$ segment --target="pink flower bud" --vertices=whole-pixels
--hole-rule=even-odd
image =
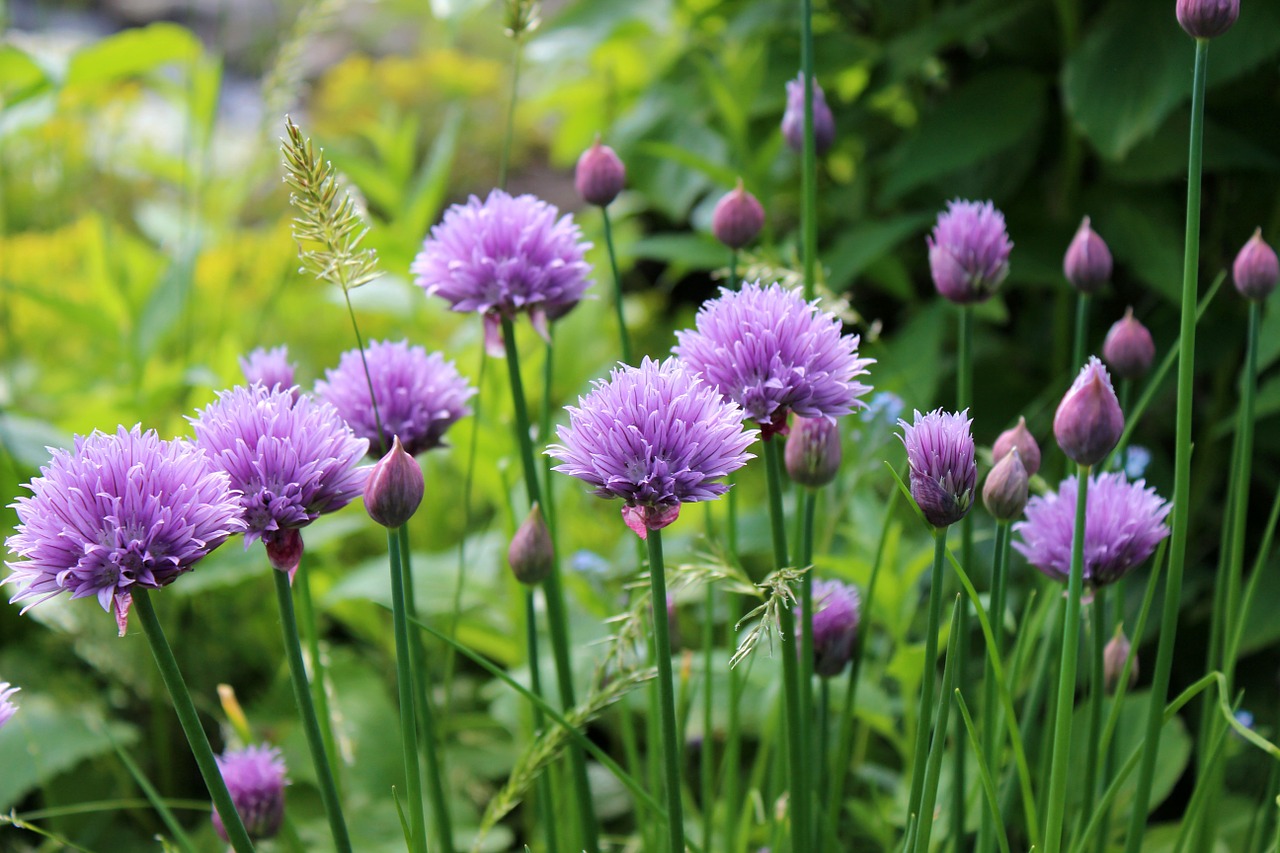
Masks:
[[[598,135],[594,144],[581,155],[577,163],[575,174],[575,187],[580,197],[589,204],[604,207],[611,203],[621,191],[625,184],[626,171],[624,165],[612,148],[601,144]]]
[[[1085,215],[1064,257],[1063,267],[1065,276],[1072,285],[1083,293],[1091,294],[1096,292],[1110,280],[1113,266],[1112,256],[1105,242],[1091,227],[1089,217]]]
[[[1151,334],[1144,325],[1133,316],[1133,310],[1130,306],[1123,318],[1115,323],[1108,332],[1103,344],[1102,355],[1107,364],[1116,375],[1123,379],[1141,379],[1150,369],[1155,356],[1155,347]]]
[[[1104,648],[1103,657],[1104,683],[1106,692],[1114,695],[1125,663],[1129,656],[1131,649],[1131,642],[1118,627],[1116,633]],[[1128,688],[1132,688],[1137,683],[1139,671],[1138,659],[1135,653],[1130,671]]]
[[[1091,356],[1057,409],[1054,421],[1054,431],[1058,444],[1070,459],[1081,465],[1092,466],[1102,461],[1118,442],[1124,426],[1124,418],[1106,370],[1096,356]]]
[[[804,76],[802,72],[794,79],[786,82],[787,104],[781,126],[782,132],[787,145],[797,153],[803,152],[804,140]],[[815,78],[813,84],[813,124],[815,153],[820,156],[830,149],[835,140],[836,132],[833,114],[826,100],[824,91]]]
[[[841,464],[842,456],[839,429],[835,422],[824,418],[806,418],[795,416],[787,437],[784,453],[785,466],[789,476],[794,482],[813,488],[825,486],[834,480]]]
[[[738,179],[736,188],[720,199],[714,210],[712,220],[712,231],[717,240],[732,249],[739,249],[751,242],[757,237],[763,227],[765,215],[762,206],[754,196],[745,190],[742,180]]]
[[[1223,35],[1234,23],[1238,17],[1240,4],[1239,0],[1176,0],[1176,16],[1179,23],[1188,34],[1197,39],[1208,39]]]
[[[989,513],[998,521],[1011,521],[1021,516],[1026,506],[1029,496],[1029,477],[1016,447],[1012,447],[996,464],[988,475],[983,490],[983,501]]]
[[[541,583],[552,573],[554,558],[554,549],[549,529],[538,504],[534,503],[527,517],[514,534],[508,549],[508,562],[517,580],[524,584],[532,586]]]
[[[1041,452],[1038,444],[1026,425],[1025,417],[1019,417],[1018,425],[1001,433],[993,445],[992,452],[993,459],[997,462],[1005,457],[1011,449],[1017,449],[1022,463],[1029,477],[1034,476],[1039,470],[1041,463]]]
[[[304,543],[300,530],[295,527],[263,533],[262,538],[270,564],[277,570],[287,573],[291,584],[298,569],[304,550]]]
[[[1233,277],[1236,288],[1244,297],[1254,300],[1263,300],[1274,290],[1280,275],[1280,263],[1274,250],[1261,238],[1261,230],[1259,227],[1252,237],[1239,252],[1233,264]]]
[[[388,528],[396,528],[407,522],[416,511],[424,496],[425,486],[423,473],[417,461],[405,451],[397,435],[389,452],[374,466],[366,481],[364,489],[365,510],[374,521]]]

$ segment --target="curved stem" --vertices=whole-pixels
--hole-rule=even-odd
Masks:
[[[236,853],[253,853],[254,847],[230,796],[176,660],[151,602],[149,590],[137,586],[132,593],[133,611],[138,615],[162,678],[169,693],[196,762],[226,831],[231,844]]]
[[[667,805],[667,820],[671,853],[685,853],[680,782],[680,747],[677,727],[668,620],[666,616],[666,594],[665,571],[660,530],[649,530],[647,538],[656,659],[661,706],[662,741],[665,789]]]
[[[614,305],[619,331],[622,360],[624,364],[632,364],[632,353],[630,339],[625,318],[622,282],[619,274],[614,244],[612,234],[611,221],[607,207],[601,207],[605,237],[615,288],[615,300]]]
[[[406,806],[409,811],[410,835],[410,849],[415,853],[426,853],[425,816],[420,772],[417,723],[415,717],[413,656],[408,629],[405,587],[406,581],[399,537],[394,529],[387,530],[391,584],[401,738],[406,781]]]

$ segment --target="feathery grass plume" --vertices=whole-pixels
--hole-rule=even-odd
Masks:
[[[744,616],[739,625],[759,615],[759,622],[749,630],[730,661],[730,667],[734,667],[755,651],[761,639],[767,639],[772,654],[773,636],[780,633],[779,613],[782,608],[795,607],[797,603],[793,586],[808,572],[808,567],[799,569],[787,567],[775,570],[756,586],[765,594],[764,602]]]
[[[290,202],[300,213],[293,219],[292,234],[298,245],[303,270],[319,279],[338,285],[345,292],[380,277],[376,250],[359,248],[369,229],[363,218],[358,202],[351,192],[342,190],[338,173],[332,163],[323,160],[323,149],[317,151],[309,138],[304,138],[300,129],[286,116],[287,137],[281,141],[286,171],[285,182],[291,189]]]
[[[288,111],[297,101],[304,77],[307,51],[317,36],[334,27],[339,14],[347,7],[349,0],[313,0],[302,6],[290,30],[281,43],[274,60],[264,76],[261,88],[264,122],[273,122],[274,118]]]

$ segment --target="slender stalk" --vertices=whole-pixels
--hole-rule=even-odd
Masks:
[[[819,776],[825,753],[821,752],[816,738],[820,730],[814,731],[809,729],[814,719],[814,702],[813,695],[814,661],[813,626],[815,611],[812,570],[803,573],[800,583],[801,622],[800,639],[800,683],[801,717],[809,734],[806,744],[808,755],[803,765],[813,784],[809,790],[821,791]],[[798,566],[807,567],[811,565],[816,505],[816,494],[813,489],[801,488],[800,498],[802,505]],[[810,831],[812,837],[818,823],[814,821]],[[818,798],[813,801],[816,811],[820,811]]]
[[[945,561],[947,528],[939,528],[934,530],[935,550],[929,597],[928,621],[925,638],[924,670],[922,678],[921,693],[908,804],[908,818],[919,818],[925,779],[926,765],[932,730],[931,720],[936,673],[937,645],[938,632],[941,616],[943,573],[943,566]]]
[[[684,853],[685,847],[680,784],[681,762],[675,708],[675,700],[668,621],[665,610],[666,594],[665,569],[660,530],[650,530],[646,540],[648,548],[650,581],[652,598],[655,650],[661,706],[662,742],[665,792],[667,805],[667,819],[670,853]]]
[[[1188,180],[1188,196],[1183,279],[1175,445],[1175,466],[1172,531],[1163,615],[1147,716],[1147,725],[1126,845],[1126,853],[1140,853],[1149,804],[1163,707],[1167,697],[1178,618],[1189,521],[1189,492],[1195,346],[1195,310],[1197,293],[1204,95],[1207,74],[1208,40],[1197,38],[1193,82]]]
[[[957,385],[957,407],[962,410],[971,410],[973,405],[973,316],[971,304],[960,307],[959,324]],[[967,786],[962,783],[953,785],[951,840],[956,853],[961,853],[965,834],[966,798]],[[959,620],[957,626],[960,636],[956,654],[956,667],[962,681],[967,680],[967,638],[969,634],[969,603],[961,596]],[[955,739],[953,778],[964,781],[967,777],[965,768],[966,762],[967,742],[961,718],[957,717]],[[973,517],[970,512],[960,522],[961,542],[961,558],[967,572],[973,569]]]
[[[413,655],[409,637],[405,589],[406,579],[402,558],[400,540],[395,530],[389,528],[387,532],[391,583],[401,736],[406,778],[405,807],[409,809],[410,849],[415,853],[426,853],[425,818],[422,785],[420,775],[417,722],[415,717]]]
[[[1106,586],[1099,586],[1094,590],[1093,611],[1089,722],[1081,818],[1085,819],[1092,814],[1094,802],[1097,795],[1098,775],[1098,765],[1101,752],[1098,746],[1103,722],[1103,709],[1105,701],[1104,654],[1108,636],[1106,613]]]
[[[513,144],[515,119],[523,52],[523,39],[517,36],[514,41],[511,83],[511,91],[506,120],[506,130],[501,155],[498,186],[502,189],[506,189],[510,161]]]
[[[721,773],[724,783],[724,793],[723,800],[725,813],[724,850],[732,852],[738,850],[737,842],[740,819],[740,774],[741,770],[740,759],[741,753],[740,710],[745,681],[737,667],[730,667],[728,674],[728,700],[726,741]],[[730,638],[734,637],[736,608],[734,600],[730,598],[726,628]],[[736,645],[732,640],[726,644],[736,652]],[[729,497],[732,501],[732,490]]]
[[[196,762],[229,838],[231,844],[236,853],[253,853],[254,847],[237,812],[215,760],[213,752],[174,656],[150,599],[149,589],[135,587],[132,594],[133,610],[139,617],[163,681],[169,693]]]
[[[1054,729],[1044,846],[1045,853],[1057,853],[1061,848],[1066,799],[1066,785],[1070,751],[1072,715],[1074,700],[1079,643],[1083,581],[1086,510],[1090,466],[1078,465],[1076,513],[1070,573],[1068,581],[1068,599],[1065,617]]]
[[[804,80],[804,145],[802,155],[802,233],[804,276],[803,290],[806,301],[814,300],[816,287],[817,221],[817,176],[813,94],[814,84],[814,54],[812,28],[812,0],[802,0],[801,21],[801,35],[802,49],[801,61]]]
[[[449,638],[456,640],[461,621],[462,602],[467,562],[466,544],[472,521],[472,490],[477,461],[486,366],[488,361],[482,344],[479,348],[480,358],[476,381],[477,393],[472,404],[471,426],[466,471],[464,476],[462,502],[463,524],[463,535],[459,537],[456,570],[456,580],[453,590]],[[455,647],[448,645],[444,663],[443,692],[447,713],[453,693],[456,653]]]
[[[623,363],[632,364],[632,353],[630,339],[626,324],[624,309],[623,290],[618,268],[615,249],[612,234],[611,221],[607,207],[601,207],[605,237],[615,288],[615,301],[614,305],[619,331],[621,353]]]
[[[543,692],[538,655],[538,645],[535,594],[533,588],[525,588],[525,610],[526,642],[532,694],[542,698]],[[539,817],[546,840],[548,853],[559,850],[558,830],[555,815],[553,795],[550,774],[544,773],[539,775],[536,791]],[[545,724],[543,712],[540,706],[535,703],[532,708],[534,729],[536,733],[542,730]]]
[[[1070,374],[1078,371],[1085,361],[1087,345],[1090,295],[1084,292],[1078,292],[1077,297],[1072,356],[1072,361],[1069,370]]]
[[[953,611],[946,659],[943,675],[943,689],[939,696],[936,715],[937,723],[928,761],[926,780],[913,849],[914,853],[924,853],[928,850],[934,822],[932,818],[946,743],[946,734],[950,707],[952,703],[959,662],[957,652],[961,639],[958,622],[962,606],[962,596],[957,595]]]
[[[988,619],[991,624],[997,644],[997,650],[1003,655],[1003,629],[1005,605],[1007,567],[1010,537],[1010,524],[1006,521],[998,520],[996,526],[992,583]],[[983,752],[987,768],[997,767],[1001,740],[995,678],[990,656],[986,658],[984,669],[983,692]],[[983,810],[977,848],[978,853],[988,853],[996,844],[995,819],[989,810]]]
[[[1238,426],[1240,438],[1240,449],[1234,485],[1231,550],[1228,571],[1228,594],[1224,627],[1236,624],[1240,617],[1240,591],[1243,568],[1245,536],[1249,499],[1249,484],[1252,467],[1255,406],[1257,384],[1260,305],[1258,301],[1250,300],[1246,349],[1246,362],[1243,375]],[[1235,664],[1233,644],[1225,643],[1231,655],[1224,658],[1222,668],[1229,690],[1232,686]]]
[[[713,716],[714,691],[713,687],[714,613],[715,601],[714,586],[707,582],[704,599],[703,648],[703,735],[700,762],[703,834],[703,851],[710,851],[713,837],[715,795],[714,790],[714,739]]]
[[[300,622],[305,628],[308,655],[311,661],[312,673],[310,688],[318,718],[324,747],[337,788],[341,792],[341,767],[332,726],[332,715],[329,707],[326,686],[325,670],[320,646],[318,625],[309,584],[309,572],[301,571],[295,574],[295,584],[297,599],[297,606],[301,616]]]

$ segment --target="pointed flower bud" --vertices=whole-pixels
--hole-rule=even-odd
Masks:
[[[765,213],[759,201],[750,193],[745,190],[743,181],[739,178],[735,189],[721,198],[713,211],[712,230],[715,238],[731,249],[739,249],[751,242],[757,237],[764,225]]]
[[[1105,647],[1103,654],[1104,683],[1106,693],[1114,694],[1118,685],[1124,665],[1128,658],[1131,650],[1131,644],[1121,628],[1117,627],[1115,634]],[[1138,659],[1135,653],[1130,671],[1128,688],[1132,688],[1137,683],[1139,671]]]
[[[784,454],[787,473],[794,482],[813,488],[819,488],[832,482],[838,472],[842,459],[842,452],[839,429],[835,421],[824,418],[805,418],[797,416],[793,419],[787,439]]]
[[[924,415],[915,410],[913,424],[900,419],[899,424],[903,429],[902,440],[906,449],[909,465],[909,484],[911,493],[928,522],[938,528],[946,527],[959,521],[967,515],[972,505],[977,478],[974,443],[966,410],[959,413],[949,413],[939,409]]]
[[[860,619],[860,596],[856,587],[836,580],[814,580],[812,587],[812,599],[814,603],[813,634],[814,671],[819,677],[830,678],[840,675],[850,661]],[[795,616],[800,627],[800,608],[795,608]]]
[[[1022,463],[1029,477],[1034,476],[1039,470],[1041,462],[1041,452],[1038,444],[1026,425],[1025,417],[1020,416],[1016,426],[1000,434],[992,447],[992,458],[997,462],[1005,457],[1011,449],[1017,448]]]
[[[927,239],[931,274],[938,292],[952,303],[962,304],[982,302],[992,296],[1009,272],[1009,258],[1013,244],[1009,239],[1003,214],[989,202],[975,202],[956,199],[948,202],[947,210],[939,215],[932,233]]]
[[[1083,293],[1090,294],[1097,292],[1110,280],[1113,266],[1112,256],[1105,242],[1091,227],[1090,218],[1085,215],[1064,257],[1063,266],[1065,276],[1074,287]]]
[[[425,486],[423,473],[417,461],[405,451],[397,435],[390,450],[373,468],[364,486],[364,500],[366,511],[374,521],[388,528],[395,528],[404,524],[414,515],[424,496]]]
[[[787,104],[781,126],[785,141],[792,150],[798,153],[803,152],[804,142],[804,77],[802,71],[796,78],[786,83],[787,97]],[[813,125],[815,149],[816,154],[820,156],[830,149],[835,139],[836,132],[833,114],[825,98],[825,93],[815,78],[813,82]]]
[[[1238,17],[1240,4],[1239,0],[1176,0],[1176,16],[1179,23],[1188,34],[1197,39],[1208,39],[1223,35],[1234,23]]]
[[[1102,461],[1118,442],[1124,426],[1124,418],[1106,369],[1096,356],[1091,356],[1058,407],[1054,421],[1054,433],[1059,446],[1070,459],[1081,465],[1092,466]]]
[[[554,549],[549,529],[538,504],[534,503],[527,517],[514,534],[508,549],[508,562],[517,580],[524,584],[531,586],[541,583],[551,574],[554,558]]]
[[[271,838],[278,833],[283,822],[285,803],[285,788],[288,784],[286,767],[278,747],[250,746],[245,749],[228,751],[215,758],[236,810],[250,838],[255,840]],[[215,832],[225,842],[228,838],[221,817],[215,810],[211,816]]]
[[[604,207],[611,203],[624,188],[626,172],[624,165],[612,148],[601,144],[598,134],[594,144],[581,155],[577,163],[575,174],[575,187],[580,197],[589,204]]]
[[[1131,306],[1123,318],[1115,323],[1108,332],[1103,344],[1102,355],[1107,364],[1116,375],[1123,379],[1140,379],[1149,372],[1155,356],[1155,346],[1151,335],[1147,328],[1134,317]]]
[[[983,501],[989,513],[998,521],[1011,521],[1021,516],[1028,501],[1029,476],[1016,447],[1012,447],[996,464],[989,473],[983,488]]]
[[[1233,264],[1233,278],[1236,288],[1244,297],[1254,300],[1263,300],[1275,289],[1280,275],[1280,263],[1274,250],[1261,238],[1261,230],[1259,227],[1252,237],[1239,252]]]

